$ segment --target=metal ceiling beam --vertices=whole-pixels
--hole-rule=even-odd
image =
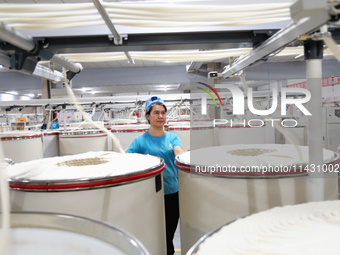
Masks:
[[[77,98],[77,101],[82,104],[91,104],[93,103],[97,104],[102,103],[111,104],[130,103],[134,103],[140,100],[144,101],[150,97],[150,95],[133,95],[129,96],[125,96],[105,97],[95,97]],[[49,104],[50,105],[56,105],[69,104],[73,105],[73,100],[70,98],[55,98],[51,99],[42,99],[20,100],[4,101],[0,101],[0,107],[9,106],[16,106],[45,105]],[[162,95],[162,98],[166,103],[170,101],[178,101],[184,99],[199,99],[202,97],[202,93],[193,95],[189,93],[185,94],[166,94]]]
[[[5,67],[9,67],[11,64],[11,59],[9,55],[5,53],[1,52],[0,53],[0,65],[4,66]]]
[[[334,41],[335,40],[339,45],[340,43],[340,29],[337,29],[333,27],[328,27],[328,31],[332,33],[331,34]]]
[[[135,62],[132,58],[128,52],[124,52],[127,58],[129,63],[133,65],[135,64]]]
[[[101,97],[89,97],[77,98],[77,101],[81,104],[115,104],[113,105],[121,104],[134,103],[138,101],[144,101],[150,97],[150,95],[131,95],[127,96]],[[51,106],[60,105],[73,105],[73,100],[68,97],[66,98],[38,99],[22,100],[0,101],[0,107],[15,106],[38,106],[53,105]],[[167,104],[171,102],[176,102],[184,100],[193,101],[198,101],[199,103],[205,93],[199,93],[166,94],[162,94],[162,98],[165,102]],[[253,93],[254,97],[267,97],[268,95],[272,95],[272,91],[268,90],[269,91],[254,91]],[[219,92],[221,98],[228,98],[232,96],[232,92]],[[289,95],[294,96],[300,95],[300,93],[289,93]],[[225,84],[218,84],[217,87],[221,88],[225,87]]]
[[[204,62],[197,62],[193,61],[188,65],[186,67],[186,72],[191,73],[189,72],[194,72],[199,70],[203,63]]]
[[[51,80],[55,81],[60,82],[64,79],[63,74],[57,71],[53,71],[46,67],[40,65],[36,65],[34,71],[31,73],[26,72],[28,71],[21,70],[23,71],[17,70],[13,70],[26,74],[31,74],[35,76],[42,77]],[[11,57],[1,52],[0,53],[0,64],[8,68],[11,66]]]
[[[100,0],[92,0],[92,1],[108,27],[114,37],[114,42],[117,46],[118,45],[122,43],[122,39],[115,28],[108,14],[102,4]]]
[[[141,34],[128,34],[128,40],[123,40],[122,45],[115,45],[112,39],[106,35],[90,36],[59,37],[47,37],[43,40],[47,43],[47,49],[60,54],[65,53],[107,52],[149,51],[158,50],[172,50],[195,49],[199,49],[203,50],[210,49],[218,49],[239,48],[250,47],[268,39],[268,35],[274,34],[279,30],[263,30],[259,31],[255,30],[251,30],[247,31],[237,31],[207,32],[203,33],[199,32],[181,33],[173,33]]]
[[[36,46],[34,39],[30,37],[24,35],[14,30],[8,26],[1,22],[0,25],[0,39],[6,42],[16,46],[27,51],[32,51]]]
[[[10,61],[10,65],[4,65],[14,70],[20,71],[26,73],[31,73],[39,59],[42,58],[58,64],[74,73],[78,73],[82,70],[82,66],[78,63],[74,63],[69,61],[57,54],[51,52],[47,50],[33,38],[22,34],[14,30],[5,24],[0,22],[0,40],[4,40],[0,45],[3,51],[9,51],[11,56],[19,63],[15,63],[15,61]],[[26,62],[29,62],[30,69],[25,69]]]
[[[323,9],[309,10],[308,14],[311,16],[307,18],[305,17],[296,22],[291,24],[287,27],[282,29],[259,46],[250,52],[235,64],[226,68],[223,72],[219,74],[219,77],[227,78],[242,70],[251,65],[262,59],[267,58],[270,54],[279,50],[286,46],[290,43],[297,40],[302,35],[307,34],[319,28],[327,22],[331,18],[329,14],[327,5],[325,0]],[[296,10],[294,10],[293,14],[297,15]],[[304,10],[301,10],[301,13],[304,14]],[[307,4],[306,0],[302,1]],[[308,2],[313,4],[316,2]],[[294,9],[294,5],[290,8]],[[295,3],[299,5],[299,2]]]
[[[66,59],[60,55],[58,54],[54,54],[47,50],[43,49],[42,48],[39,52],[39,55],[45,59],[46,59],[55,64],[57,64],[65,68],[65,69],[75,73],[79,73],[82,69],[82,65],[79,63],[74,63]]]

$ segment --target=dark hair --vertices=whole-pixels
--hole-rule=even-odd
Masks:
[[[149,116],[153,108],[153,106],[158,105],[160,105],[164,107],[165,108],[165,112],[167,112],[167,109],[165,105],[160,102],[156,102],[154,103],[153,103],[150,105],[145,113],[145,117],[149,124],[150,124],[150,122],[147,117],[148,114]]]

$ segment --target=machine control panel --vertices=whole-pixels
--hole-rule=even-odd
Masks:
[[[339,118],[340,118],[340,109],[335,109],[334,111],[334,115]]]
[[[340,107],[328,107],[330,108],[326,108],[326,119],[328,124],[335,123],[340,123]]]

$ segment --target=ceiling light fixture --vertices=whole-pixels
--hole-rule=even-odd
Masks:
[[[177,88],[181,85],[179,84],[161,84],[157,85],[154,85],[155,87],[160,88],[165,88],[163,87],[170,88]]]
[[[177,90],[179,88],[180,84],[159,84],[161,85],[156,85],[152,86],[154,87],[154,90],[168,91],[169,90]]]
[[[5,93],[14,95],[18,95],[19,93],[15,91],[6,91]]]
[[[304,54],[300,54],[296,56],[295,55],[295,59],[296,59],[300,58],[304,56]]]

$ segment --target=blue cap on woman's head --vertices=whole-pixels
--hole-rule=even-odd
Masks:
[[[147,112],[148,109],[150,105],[151,105],[158,102],[159,103],[163,104],[165,107],[165,104],[163,100],[160,97],[154,96],[146,100],[145,105],[145,111]]]

